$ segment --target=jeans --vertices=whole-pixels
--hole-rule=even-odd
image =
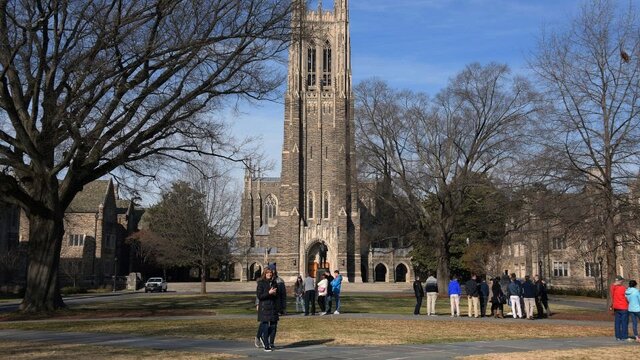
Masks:
[[[334,292],[333,297],[335,304],[335,311],[339,313],[340,311],[340,293],[335,293]]]
[[[460,296],[457,294],[452,294],[454,295],[450,295],[451,313],[452,316],[459,316],[460,314],[459,302]]]
[[[318,296],[318,303],[321,311],[323,314],[326,310],[325,304],[326,298],[326,296]]]
[[[327,295],[325,301],[326,307],[325,312],[329,313],[331,312],[332,304],[333,295]]]
[[[275,337],[277,330],[277,321],[272,322],[262,321],[260,325],[258,332],[266,349],[269,348],[274,344]]]
[[[488,300],[488,297],[484,296],[481,295],[479,299],[480,301],[480,315],[481,317],[485,317],[486,316],[486,312]]]
[[[423,298],[422,296],[416,296],[416,303],[414,311],[414,315],[418,315],[420,314],[420,310]]]
[[[429,292],[425,295],[427,295],[427,315],[435,315],[435,310],[436,302],[438,294],[437,292]]]
[[[305,292],[304,299],[304,305],[305,315],[309,315],[309,310],[310,304],[312,309],[312,313],[314,316],[316,312],[315,303],[315,294],[316,294],[315,290],[310,290]]]
[[[638,338],[638,320],[640,317],[640,312],[629,312],[629,314],[632,320],[632,324],[634,337]]]
[[[296,312],[303,312],[304,310],[304,294],[296,294]]]
[[[625,340],[628,338],[628,322],[629,314],[627,310],[615,310],[615,324],[614,322],[615,330],[615,335],[616,339],[620,339]]]

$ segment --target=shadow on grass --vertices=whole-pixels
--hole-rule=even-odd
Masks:
[[[311,346],[318,345],[323,345],[323,344],[332,342],[336,339],[318,339],[316,340],[308,340],[296,342],[282,347],[283,349],[290,348],[298,348]]]

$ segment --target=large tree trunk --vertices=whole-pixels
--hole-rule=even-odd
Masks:
[[[442,238],[439,245],[438,249],[437,260],[437,273],[438,289],[440,294],[444,295],[448,295],[448,285],[450,276],[449,263],[449,253],[448,249],[446,245],[446,239]]]
[[[207,293],[206,284],[206,267],[204,266],[203,265],[200,269],[201,290],[200,292],[201,294],[205,294]]]
[[[27,277],[26,292],[20,307],[22,311],[31,312],[52,311],[65,306],[60,295],[58,280],[58,273],[61,245],[64,232],[63,219],[64,213],[60,210],[47,217],[41,216],[33,213],[29,214],[30,229],[29,234],[29,260]]]

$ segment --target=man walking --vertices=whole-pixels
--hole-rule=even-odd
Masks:
[[[473,274],[470,280],[465,283],[466,292],[468,299],[468,317],[472,317],[479,318],[479,288],[477,282],[477,278],[475,274]]]
[[[309,306],[311,305],[312,310],[311,312],[314,316],[316,312],[315,305],[315,299],[316,295],[315,288],[315,280],[309,273],[304,281],[304,287],[305,291],[304,296],[304,316],[309,316]]]
[[[507,288],[507,295],[509,296],[510,304],[512,311],[513,318],[522,318],[522,310],[520,302],[521,288],[520,284],[516,278],[515,273],[511,273],[511,280]]]
[[[457,275],[454,275],[448,286],[448,294],[450,298],[451,312],[451,317],[460,317],[459,299],[461,294],[461,289],[457,279]]]
[[[415,298],[416,296],[416,303],[414,311],[414,315],[419,315],[423,297],[424,297],[424,291],[422,287],[422,283],[420,281],[420,277],[416,275],[415,280],[413,283],[413,287]]]
[[[434,276],[430,275],[427,279],[425,286],[426,295],[427,299],[427,316],[436,316],[435,309],[437,299],[438,295],[438,289],[437,280]]]
[[[614,322],[615,334],[616,340],[625,341],[628,339],[628,301],[625,295],[626,289],[623,284],[624,280],[623,276],[618,275],[615,280],[610,289],[610,296],[612,300],[612,304],[610,310],[614,311],[615,320]]]
[[[480,316],[485,318],[486,314],[486,310],[490,291],[485,277],[483,277],[481,282],[479,286],[480,302]]]
[[[343,279],[338,270],[334,270],[334,277],[331,283],[331,285],[333,293],[333,297],[335,304],[335,310],[333,314],[335,315],[339,315],[340,313],[341,297],[340,299],[341,287],[342,281]]]
[[[525,281],[522,285],[522,295],[524,299],[525,311],[527,319],[533,320],[534,309],[536,296],[536,287],[531,280],[529,275],[525,275]]]

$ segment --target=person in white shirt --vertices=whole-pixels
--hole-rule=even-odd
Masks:
[[[318,299],[318,303],[320,307],[321,312],[320,315],[325,315],[326,313],[326,304],[325,304],[327,293],[328,295],[328,288],[329,284],[325,274],[322,274],[322,279],[317,285]]]

